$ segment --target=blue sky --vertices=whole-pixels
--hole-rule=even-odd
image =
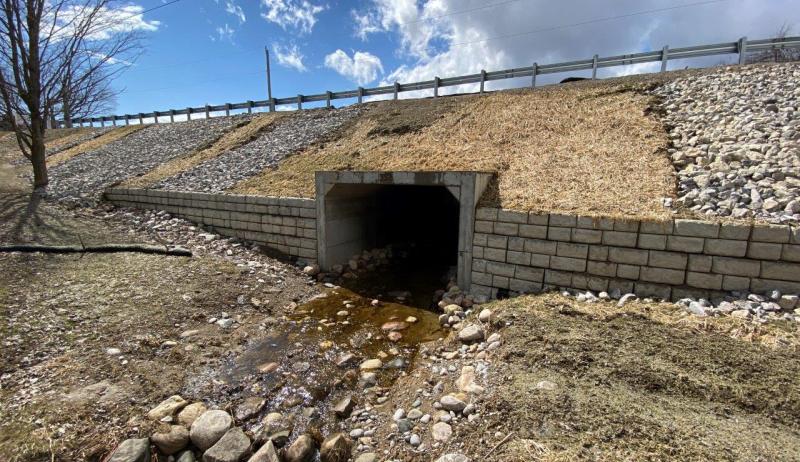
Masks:
[[[744,34],[754,39],[769,36],[786,21],[800,35],[800,2],[796,0],[721,0],[710,2],[694,0],[484,0],[182,0],[138,17],[132,22],[145,35],[145,51],[115,83],[121,92],[115,113],[133,113],[266,98],[263,46],[269,46],[272,53],[273,95],[278,97],[372,86],[397,80],[402,82],[488,70],[584,58],[596,54],[624,53],[670,45],[679,46],[734,40]],[[136,0],[122,5],[146,10],[164,4],[167,0]],[[603,75],[654,70],[650,65],[630,69],[605,71]]]

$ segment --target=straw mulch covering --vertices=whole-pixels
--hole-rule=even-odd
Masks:
[[[434,99],[378,102],[366,105],[367,110],[333,141],[311,147],[258,176],[239,183],[231,191],[237,193],[305,197],[314,197],[314,172],[325,170],[406,170],[429,171],[465,170],[496,171],[499,178],[482,197],[483,204],[518,210],[536,210],[610,216],[661,219],[670,216],[660,202],[662,197],[675,197],[674,172],[666,153],[667,137],[657,118],[648,112],[653,100],[645,90],[653,85],[654,78],[626,78],[599,82],[587,82],[536,89]]]

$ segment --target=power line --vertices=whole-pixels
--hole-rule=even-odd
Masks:
[[[182,1],[183,0],[171,0],[167,2],[157,6],[147,9],[144,10],[138,13],[135,13],[120,19],[128,19],[137,16],[143,15],[146,13],[148,13]]]
[[[523,32],[496,36],[478,40],[451,43],[450,47],[460,46],[497,40],[502,39],[535,34],[591,24],[621,19],[648,14],[657,13],[691,7],[699,6],[730,1],[731,0],[706,0],[692,3],[642,11],[578,22],[539,29]]]

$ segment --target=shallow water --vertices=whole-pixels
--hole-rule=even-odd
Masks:
[[[291,440],[313,427],[325,435],[344,428],[332,409],[338,401],[348,396],[355,398],[357,408],[362,408],[365,385],[359,382],[359,365],[367,359],[380,358],[384,365],[377,371],[377,386],[368,390],[372,393],[379,393],[412,365],[420,344],[445,337],[446,333],[439,325],[437,313],[417,307],[382,301],[379,306],[371,306],[372,297],[363,297],[348,289],[337,287],[302,305],[271,329],[265,337],[252,342],[242,354],[225,367],[220,377],[235,402],[249,396],[259,396],[268,400],[259,417],[248,420],[244,427],[257,431],[262,417],[270,412],[280,412],[293,418],[295,425]],[[393,341],[388,338],[389,331],[381,328],[391,322],[400,323],[402,337]],[[337,365],[347,355],[353,355],[352,359],[343,364]],[[424,298],[409,296],[409,300]]]

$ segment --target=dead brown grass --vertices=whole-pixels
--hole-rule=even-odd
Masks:
[[[663,219],[669,215],[660,204],[660,198],[674,195],[674,171],[664,151],[668,140],[657,118],[645,114],[652,99],[641,90],[653,80],[632,78],[557,86],[534,90],[517,90],[491,94],[409,101],[373,103],[336,141],[313,147],[284,161],[279,167],[236,185],[232,190],[241,193],[309,197],[314,195],[313,172],[321,170],[485,170],[498,172],[498,180],[483,197],[484,203],[511,209],[577,213],[589,215],[626,216]],[[424,118],[424,123],[413,122]]]
[[[698,319],[669,304],[634,302],[621,309],[610,303],[587,304],[552,294],[504,300],[490,306],[500,316],[495,325],[511,325],[501,331],[505,343],[492,365],[496,379],[487,387],[492,393],[482,410],[487,419],[476,432],[486,435],[515,432],[510,441],[485,461],[662,460],[798,460],[797,424],[800,419],[800,396],[795,385],[798,372],[798,328],[795,322],[779,321],[761,325],[727,317]],[[539,390],[535,385],[543,379],[557,384],[554,391]],[[484,452],[486,447],[468,436],[465,443],[476,447],[472,452]]]
[[[60,164],[81,154],[98,149],[112,142],[123,138],[137,131],[147,127],[143,125],[132,125],[114,129],[102,135],[57,153],[47,159],[48,166],[51,167]]]
[[[270,128],[272,124],[285,115],[278,113],[269,113],[255,116],[248,121],[229,131],[209,147],[195,151],[186,156],[174,159],[155,168],[144,175],[130,179],[123,184],[127,187],[142,188],[151,186],[160,181],[199,164],[245,144],[253,140]]]
[[[57,138],[52,138],[48,136],[47,147],[48,151],[58,151],[68,146],[81,139],[91,132],[98,130],[94,128],[74,128],[70,129],[66,129],[48,130],[47,135],[51,132],[57,132],[56,134]]]

